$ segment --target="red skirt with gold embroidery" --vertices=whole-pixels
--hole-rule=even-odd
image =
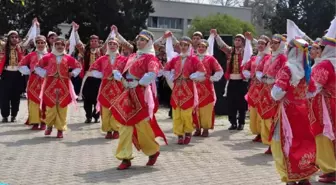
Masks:
[[[58,103],[62,108],[67,106],[71,103],[72,99],[69,91],[70,79],[66,78],[57,78],[50,76],[49,76],[44,80],[46,80],[45,84],[46,84],[43,91],[43,102],[46,106],[51,107],[55,106]]]
[[[301,102],[291,103],[285,106],[285,110],[289,121],[293,136],[292,143],[289,152],[289,156],[284,155],[284,159],[286,166],[289,180],[295,180],[308,178],[312,175],[318,170],[315,165],[316,154],[316,150],[315,139],[311,131],[311,130],[308,118],[308,113],[306,101],[299,101]],[[280,134],[281,144],[284,152],[284,135],[282,125],[280,122]],[[279,120],[282,121],[281,114],[277,114],[274,120]],[[274,128],[270,135],[272,137],[274,133]],[[276,127],[275,126],[276,121],[273,124],[272,128]]]
[[[37,74],[33,73],[29,76],[29,78],[27,88],[27,98],[32,101],[38,104],[40,104],[40,100],[39,96],[41,92],[43,81],[44,79],[38,76]]]
[[[98,96],[98,100],[101,105],[107,108],[110,108],[115,100],[117,99],[119,95],[121,95],[124,90],[124,86],[120,82],[113,80],[103,79],[101,83],[101,84]]]
[[[124,125],[128,126],[132,126],[138,123],[146,118],[149,118],[148,107],[148,106],[145,101],[144,96],[145,87],[141,86],[137,86],[136,88],[129,89],[125,89],[122,93],[115,101],[112,105],[110,109],[113,115],[118,122]]]
[[[199,100],[199,104],[198,107],[203,107],[209,104],[210,103],[214,103],[215,99],[215,95],[214,86],[212,82],[209,79],[205,80],[206,81],[196,83],[197,91]]]
[[[194,106],[194,83],[192,80],[188,79],[178,79],[174,81],[174,86],[172,92],[171,101],[170,101],[172,108],[177,109],[175,108],[179,107],[184,110],[191,108]]]
[[[251,81],[249,89],[247,95],[247,101],[249,105],[249,106],[256,107],[258,103],[259,103],[261,98],[260,94],[263,87],[263,83],[254,78]]]
[[[260,100],[258,104],[257,105],[257,110],[262,119],[269,119],[273,117],[276,113],[278,108],[278,104],[273,99],[271,96],[271,90],[273,86],[273,85],[268,84],[264,84],[260,92]]]
[[[322,96],[319,92],[313,99],[309,100],[309,117],[308,115],[311,125],[312,131],[315,137],[316,136],[322,134],[323,134],[324,125],[323,122],[323,117],[322,100]],[[335,137],[336,135],[336,114],[335,116],[336,109],[335,104],[336,106],[336,98],[326,96],[324,97],[328,111],[331,121],[334,133]]]

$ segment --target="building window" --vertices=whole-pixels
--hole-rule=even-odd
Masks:
[[[191,28],[192,19],[188,19],[187,21],[187,25],[188,29]]]
[[[149,17],[148,20],[148,27],[156,28],[173,29],[183,29],[183,19],[177,18],[158,17],[157,17]]]

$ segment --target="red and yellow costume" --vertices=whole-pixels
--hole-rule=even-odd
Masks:
[[[249,89],[247,95],[247,101],[249,106],[250,116],[250,128],[252,133],[255,134],[260,134],[261,132],[260,123],[259,123],[262,119],[258,113],[257,109],[256,108],[258,103],[260,103],[260,92],[263,87],[263,83],[257,79],[256,74],[256,70],[262,71],[263,67],[263,63],[264,64],[269,60],[270,60],[271,56],[270,54],[266,54],[262,56],[253,56],[244,66],[244,70],[246,70],[250,72],[251,79]]]
[[[246,97],[247,102],[249,106],[250,122],[250,129],[253,134],[257,135],[253,141],[257,142],[261,142],[261,123],[263,120],[259,114],[257,110],[257,106],[260,102],[261,97],[260,96],[260,92],[263,88],[263,84],[261,80],[257,75],[257,71],[259,71],[259,76],[263,69],[264,65],[267,61],[271,59],[271,55],[269,49],[269,38],[265,36],[261,36],[259,40],[258,39],[258,44],[265,44],[265,48],[264,51],[259,51],[257,56],[252,56],[243,66],[243,74],[245,78],[250,79],[250,85]],[[251,43],[247,41],[245,47],[249,47],[252,49]]]
[[[89,67],[91,72],[98,71],[102,73],[102,80],[99,91],[97,99],[101,107],[102,125],[102,131],[107,132],[107,140],[112,138],[112,132],[118,133],[119,128],[119,124],[113,116],[110,109],[117,98],[124,91],[124,87],[121,82],[117,81],[113,79],[113,70],[123,71],[128,58],[117,54],[114,59],[113,63],[111,62],[111,58],[108,54],[101,57]],[[116,136],[113,138],[117,138]]]
[[[310,184],[308,180],[317,170],[315,164],[315,142],[310,127],[308,117],[308,110],[306,94],[307,88],[307,84],[303,67],[305,60],[301,61],[307,53],[308,43],[301,39],[290,42],[294,42],[289,51],[287,63],[277,74],[275,83],[271,91],[271,97],[276,101],[278,109],[275,115],[271,133],[272,141],[271,147],[277,170],[283,182],[296,182],[300,181],[300,184]]]
[[[69,70],[72,70],[71,74],[74,76],[78,75],[81,69],[81,64],[76,60],[72,57],[66,54],[56,55],[52,51],[52,53],[45,55],[37,64],[35,69],[40,76],[46,76],[42,88],[41,93],[42,101],[46,106],[46,117],[45,122],[48,128],[46,131],[45,135],[50,135],[53,125],[58,131],[58,137],[63,138],[62,132],[67,129],[66,119],[67,115],[67,110],[68,106],[71,102],[76,100],[76,96],[70,78]],[[64,39],[59,40],[64,44]],[[44,75],[40,72],[43,71]]]
[[[270,131],[272,122],[272,119],[276,113],[278,109],[278,103],[272,99],[271,94],[271,90],[275,82],[275,79],[278,72],[285,64],[287,60],[287,58],[284,53],[285,45],[285,38],[280,35],[275,35],[272,39],[273,41],[280,42],[280,45],[277,51],[272,51],[272,57],[268,60],[263,60],[261,64],[259,69],[258,67],[256,70],[262,78],[263,83],[262,88],[259,92],[260,98],[256,108],[263,121],[260,122],[261,132],[261,138],[263,143],[267,145],[271,144],[269,140]]]
[[[45,112],[40,109],[40,100],[39,95],[40,95],[43,82],[44,79],[35,73],[35,67],[38,63],[39,59],[45,54],[38,54],[40,53],[36,51],[29,54],[23,58],[19,64],[20,67],[29,66],[30,74],[27,86],[28,109],[29,114],[28,123],[35,126],[34,129],[38,129],[36,127],[40,122],[41,124],[41,129],[44,130],[45,128],[44,120],[42,119],[45,119]]]
[[[153,92],[152,92],[150,83],[152,83],[159,71],[159,64],[154,54],[154,49],[152,44],[153,40],[152,34],[146,30],[144,30],[138,35],[137,39],[144,39],[148,42],[144,49],[140,50],[136,54],[132,54],[128,59],[124,68],[120,71],[115,70],[114,74],[114,78],[122,82],[125,88],[124,90],[113,103],[111,108],[112,114],[120,124],[119,133],[119,142],[116,154],[116,158],[122,161],[118,169],[123,170],[129,168],[131,164],[130,160],[133,160],[132,151],[132,142],[138,150],[140,150],[149,157],[148,166],[154,165],[160,153],[159,151],[160,147],[158,143],[155,141],[155,137],[162,137],[166,142],[166,139],[162,131],[155,120],[155,105]]]
[[[185,56],[177,56],[175,57],[165,65],[164,70],[168,72],[174,71],[173,76],[171,80],[174,82],[174,86],[172,90],[172,94],[170,103],[173,109],[173,133],[179,137],[178,144],[187,144],[190,142],[191,136],[190,134],[193,132],[195,127],[197,128],[199,127],[193,124],[193,111],[196,107],[198,103],[198,94],[195,82],[191,78],[191,74],[201,73],[205,74],[205,69],[203,64],[198,60],[196,56]],[[188,40],[187,44],[192,43],[187,38],[184,40]],[[183,135],[186,135],[184,142],[183,140]],[[189,48],[192,46],[190,44]],[[213,98],[212,96],[208,98]]]
[[[212,56],[207,54],[207,51],[205,51],[205,54],[201,54],[198,50],[198,58],[204,66],[206,71],[205,76],[205,80],[200,82],[196,82],[196,86],[198,94],[198,110],[197,114],[199,123],[199,127],[194,134],[194,136],[198,136],[207,137],[209,133],[208,134],[208,129],[213,129],[214,125],[215,115],[214,108],[216,101],[216,95],[213,82],[218,81],[222,78],[223,74],[223,70],[217,60]],[[199,42],[199,46],[203,46],[207,49],[209,46],[209,42],[203,39]],[[201,129],[204,131],[201,133]]]
[[[324,37],[323,42],[326,46],[322,53],[321,58],[317,59],[313,67],[311,77],[311,82],[309,88],[309,93],[314,95],[310,101],[310,105],[309,118],[310,118],[312,131],[315,137],[316,145],[316,165],[318,165],[324,175],[320,177],[320,182],[329,183],[335,182],[336,160],[335,142],[336,130],[336,114],[335,116],[336,109],[335,105],[336,105],[336,57],[335,51],[336,39]]]
[[[206,72],[205,76],[206,78],[205,80],[201,82],[197,82],[196,85],[198,94],[199,102],[198,106],[199,108],[200,127],[204,129],[213,129],[214,127],[214,107],[216,100],[216,96],[214,88],[213,81],[209,78],[211,77],[213,73],[223,71],[222,67],[220,65],[216,59],[212,56],[208,55],[204,57],[202,61],[201,61],[205,68]]]

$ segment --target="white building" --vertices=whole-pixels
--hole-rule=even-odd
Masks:
[[[160,38],[167,29],[171,30],[177,38],[187,34],[190,25],[193,18],[197,16],[205,17],[211,14],[219,13],[223,14],[227,14],[243,21],[250,22],[252,18],[251,14],[251,8],[229,7],[214,5],[204,4],[200,4],[184,2],[180,2],[160,0],[153,0],[153,5],[155,12],[150,14],[147,23],[148,29],[154,33],[156,38]],[[71,25],[62,23],[58,26],[61,30],[63,35],[69,32]]]
[[[252,19],[252,13],[251,8],[229,7],[214,5],[204,4],[200,4],[184,2],[180,2],[160,0],[153,0],[153,5],[155,12],[150,15],[147,23],[148,29],[154,33],[156,38],[162,36],[164,32],[168,29],[174,33],[178,38],[184,35],[187,35],[188,29],[191,23],[192,19],[198,16],[205,17],[209,15],[218,13],[223,14],[227,14],[243,21],[251,23]]]

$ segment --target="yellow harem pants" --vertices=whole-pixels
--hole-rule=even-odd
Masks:
[[[67,111],[68,107],[61,108],[59,105],[56,105],[52,107],[46,107],[46,117],[45,122],[47,126],[48,127],[52,127],[54,126],[57,130],[62,131],[68,130],[67,129],[66,119],[67,117]]]
[[[211,129],[212,125],[212,123],[214,107],[213,103],[211,103],[203,107],[199,108],[199,119],[201,128],[206,129]]]
[[[107,132],[118,131],[119,129],[118,125],[120,124],[115,119],[112,114],[110,110],[107,108],[103,106],[102,105],[101,114],[102,126],[101,128],[103,132]]]
[[[31,100],[28,100],[28,114],[29,124],[40,124],[41,121],[40,116],[40,105]]]
[[[120,160],[130,160],[134,158],[132,155],[132,142],[134,127],[136,128],[138,143],[140,148],[145,155],[150,156],[154,155],[155,153],[159,151],[160,147],[158,143],[155,140],[155,136],[153,131],[150,125],[149,120],[146,119],[142,121],[133,126],[130,126],[120,125],[119,132],[119,142],[116,153],[116,158]]]
[[[316,163],[324,174],[331,173],[336,171],[336,167],[335,148],[334,143],[328,138],[321,134],[315,137],[316,145]]]
[[[252,133],[252,134],[257,135],[261,134],[261,122],[263,121],[258,112],[256,108],[254,107],[249,107],[250,121],[250,129]]]
[[[173,130],[174,134],[178,136],[182,136],[186,133],[192,133],[194,130],[192,114],[193,109],[191,108],[184,110],[179,107],[178,106],[175,110],[173,107],[172,111],[173,115]]]
[[[269,137],[272,124],[272,119],[267,119],[265,120],[260,117],[260,125],[261,131],[260,136],[261,134],[262,143],[266,145],[271,145],[271,142],[269,141]]]

